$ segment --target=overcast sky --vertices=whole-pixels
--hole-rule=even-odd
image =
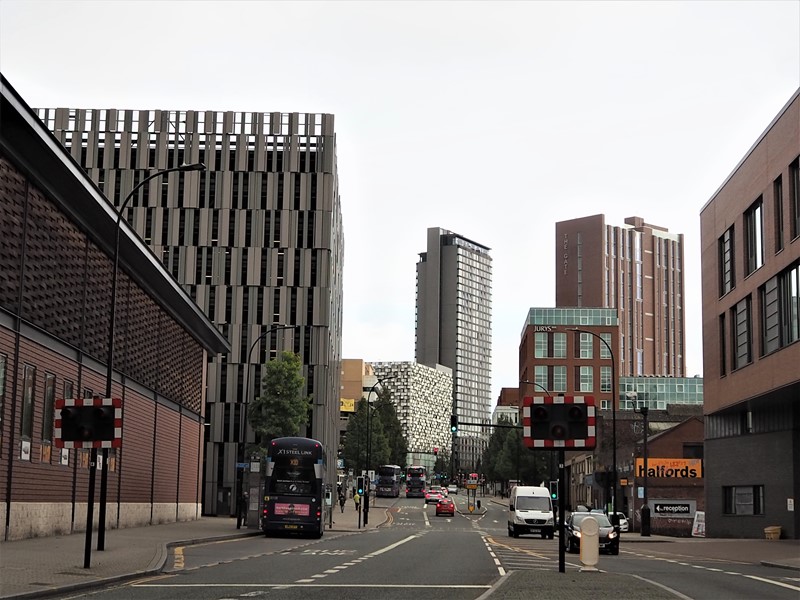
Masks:
[[[555,222],[602,212],[613,226],[634,215],[685,236],[687,374],[702,374],[699,212],[800,84],[800,1],[628,2],[161,2],[0,0],[0,70],[31,107],[320,112],[335,113],[345,244],[343,356],[371,361],[414,360],[415,265],[425,248],[427,227],[444,227],[491,248],[493,260],[493,404],[502,387],[517,387],[519,337],[529,308],[555,305]]]

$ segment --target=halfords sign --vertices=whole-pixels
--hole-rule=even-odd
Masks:
[[[702,459],[680,459],[658,458],[648,458],[646,477],[671,478],[683,478],[698,479],[703,477],[702,464]],[[645,476],[644,467],[644,460],[637,457],[635,467],[635,475],[640,478]]]

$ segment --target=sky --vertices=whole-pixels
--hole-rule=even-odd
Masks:
[[[529,308],[555,305],[555,222],[602,213],[608,224],[620,226],[631,215],[685,235],[686,374],[702,374],[699,212],[800,85],[800,1],[635,2],[398,2],[74,1],[0,0],[0,71],[31,107],[47,107],[331,113],[335,115],[339,185],[345,234],[343,357],[377,361],[414,361],[415,268],[430,226],[450,230],[490,248],[493,261],[492,405],[503,387],[517,387],[519,341]]]

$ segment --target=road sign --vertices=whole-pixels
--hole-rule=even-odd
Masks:
[[[56,448],[114,448],[121,447],[122,439],[122,400],[118,398],[60,398],[55,400],[54,441]]]
[[[237,462],[236,464],[236,468],[239,469],[243,469],[247,467],[249,463],[245,462]]]
[[[660,517],[694,518],[697,503],[693,500],[652,500],[653,511],[653,516]]]

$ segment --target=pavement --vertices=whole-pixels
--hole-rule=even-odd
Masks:
[[[228,517],[203,517],[198,520],[131,528],[106,530],[105,550],[96,550],[96,531],[93,537],[89,568],[84,568],[86,533],[80,532],[69,535],[34,538],[0,543],[0,598],[26,599],[52,597],[158,574],[165,566],[173,547],[251,536],[262,535],[258,528],[236,528],[236,520]],[[542,597],[575,600],[605,598],[645,598],[652,600],[676,597],[666,589],[637,577],[603,572],[579,572],[571,569],[564,573],[553,570],[529,570],[511,571],[499,579],[479,600],[513,600],[530,598],[531,590],[541,591]],[[800,540],[719,540],[703,538],[671,538],[654,535],[645,539],[631,532],[623,535],[625,546],[646,542],[691,542],[681,547],[681,553],[700,556],[741,561],[800,571]],[[332,527],[325,531],[355,533],[378,528],[388,521],[388,509],[371,507],[367,528],[349,500],[343,513],[335,506]],[[567,555],[570,563],[578,562],[576,555]]]

